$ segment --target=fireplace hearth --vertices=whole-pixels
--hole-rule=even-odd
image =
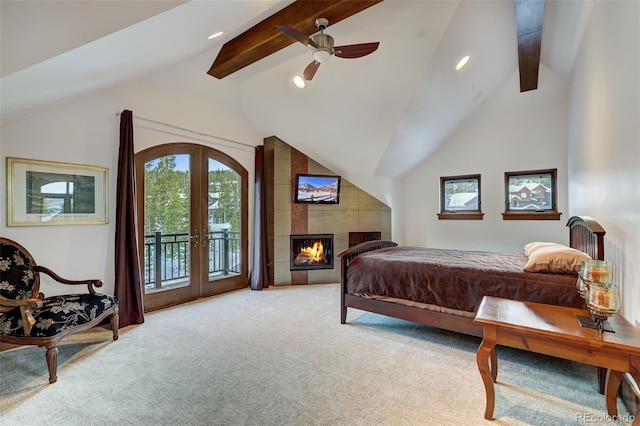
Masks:
[[[330,269],[334,268],[333,255],[333,234],[302,234],[298,235],[290,235],[290,271],[299,270]]]

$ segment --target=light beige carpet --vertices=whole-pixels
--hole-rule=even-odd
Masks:
[[[107,329],[67,338],[60,347],[58,383],[48,385],[44,348],[21,349],[0,353],[0,425],[439,425],[446,424],[469,425],[556,425],[614,423],[606,416],[604,397],[596,392],[595,367],[505,348],[498,348],[500,368],[496,390],[495,421],[484,421],[485,393],[474,359],[480,339],[350,309],[347,325],[339,324],[339,288],[338,284],[270,288],[260,292],[241,290],[147,315],[145,324],[121,330],[119,341],[113,342]],[[620,414],[627,413],[619,402]]]

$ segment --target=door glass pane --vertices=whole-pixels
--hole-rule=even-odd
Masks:
[[[241,176],[226,165],[209,157],[208,162],[208,223],[209,231],[208,238],[209,280],[241,274],[241,257],[240,242],[241,220],[240,204],[241,188]]]
[[[144,234],[145,238],[144,263],[145,294],[189,285],[190,265],[190,246],[189,241],[190,219],[190,175],[189,164],[190,156],[186,153],[161,157],[146,163],[144,171],[145,198],[144,207]]]

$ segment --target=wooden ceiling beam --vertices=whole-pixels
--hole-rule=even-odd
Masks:
[[[285,25],[295,29],[309,36],[319,31],[315,25],[315,19],[322,17],[328,19],[330,25],[334,24],[382,1],[382,0],[298,0],[259,23],[235,38],[224,44],[208,72],[212,76],[221,79],[294,43],[294,39],[276,28],[276,25]]]
[[[542,30],[544,10],[544,0],[514,0],[517,31],[518,49],[518,59],[520,78],[520,92],[528,91],[537,89],[540,59]]]

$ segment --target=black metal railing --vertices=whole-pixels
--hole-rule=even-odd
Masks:
[[[146,288],[162,289],[164,285],[186,280],[189,276],[190,262],[190,237],[188,233],[182,233],[164,234],[157,232],[151,235],[145,235],[144,258],[144,276]],[[240,236],[238,231],[221,230],[210,232],[207,236],[209,278],[231,275],[240,273],[241,264],[240,249]]]

